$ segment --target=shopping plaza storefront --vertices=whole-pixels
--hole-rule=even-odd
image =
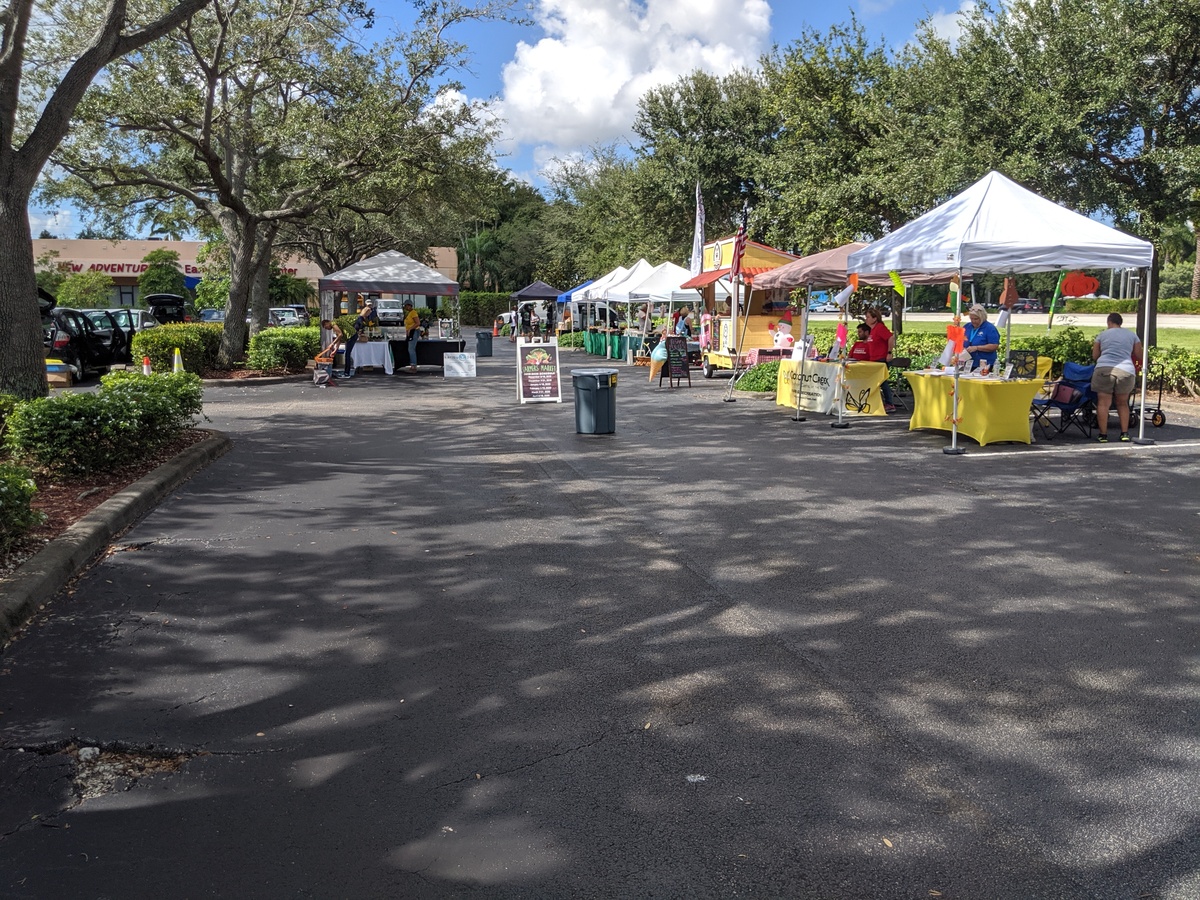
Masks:
[[[135,240],[112,241],[102,240],[38,239],[33,241],[34,258],[43,266],[43,260],[52,265],[59,264],[68,267],[70,272],[100,271],[109,274],[114,283],[113,306],[135,306],[137,299],[137,280],[148,265],[143,261],[150,252],[166,250],[177,253],[187,288],[193,289],[202,277],[197,264],[197,255],[205,243],[197,241]],[[285,261],[282,270],[287,274],[308,280],[315,290],[318,280],[323,274],[316,264],[304,259],[292,258]],[[457,278],[457,259],[454,248],[430,248],[433,259],[432,267],[453,280]]]

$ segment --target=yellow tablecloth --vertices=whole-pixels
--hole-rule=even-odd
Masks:
[[[835,398],[840,363],[806,360],[782,360],[777,378],[777,405],[824,414],[837,414]],[[845,368],[845,387],[843,410],[844,415],[867,416],[886,416],[880,389],[888,373],[886,364],[877,362],[849,362]]]
[[[1043,385],[1040,380],[1006,380],[994,378],[962,377],[959,381],[959,433],[975,440],[982,446],[992,442],[1005,441],[1031,443],[1030,412],[1031,402]],[[913,393],[913,410],[909,430],[928,428],[951,431],[954,377],[920,372],[905,372]]]

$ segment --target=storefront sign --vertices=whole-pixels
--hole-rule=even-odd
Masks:
[[[528,342],[523,338],[518,341],[517,350],[517,378],[518,398],[520,403],[535,402],[562,402],[560,374],[559,370],[558,347],[554,343]]]

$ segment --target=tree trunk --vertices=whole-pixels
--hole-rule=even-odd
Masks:
[[[1196,253],[1190,297],[1193,300],[1200,299],[1200,230],[1196,231]]]
[[[272,255],[274,241],[279,229],[278,223],[260,223],[255,232],[251,262],[251,286],[250,299],[251,321],[251,334],[256,334],[269,323],[270,293],[269,294]]]
[[[252,279],[253,245],[258,222],[252,218],[237,216],[232,210],[222,209],[215,214],[230,249],[230,294],[217,363],[221,369],[230,369],[245,358],[247,335],[246,315],[249,307]]]
[[[22,399],[32,399],[48,395],[42,328],[36,294],[36,280],[31,231],[28,218],[28,193],[13,187],[11,181],[0,197],[0,393],[7,393]]]

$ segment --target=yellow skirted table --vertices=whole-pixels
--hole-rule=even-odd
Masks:
[[[841,363],[807,359],[781,361],[777,378],[777,405],[823,414],[836,414],[837,382]],[[845,391],[843,397],[843,414],[857,416],[886,416],[880,388],[889,373],[886,364],[878,362],[848,362],[845,367]]]
[[[959,379],[959,434],[972,438],[982,446],[990,443],[1004,441],[1031,443],[1030,412],[1032,401],[1043,386],[1040,380],[1006,380],[992,377],[964,376]],[[936,374],[930,372],[905,372],[913,393],[913,410],[909,430],[927,428],[952,431],[954,377],[950,375]]]

